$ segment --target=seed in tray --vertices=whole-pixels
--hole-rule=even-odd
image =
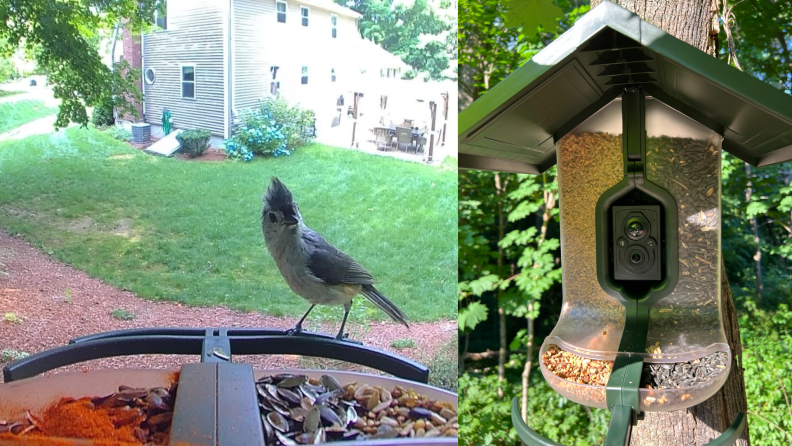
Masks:
[[[542,362],[549,371],[562,378],[580,384],[602,386],[606,385],[610,375],[613,365],[613,361],[599,360],[592,360],[575,355],[565,351],[554,344],[550,344],[548,350],[542,355]]]
[[[434,401],[398,385],[391,391],[381,387],[354,383],[343,386],[331,375],[324,375],[318,380],[299,375],[276,375],[263,377],[256,382],[256,386],[263,427],[267,444],[290,446],[328,442],[405,437],[457,436],[458,422],[456,410],[450,403]]]
[[[725,370],[728,357],[725,352],[717,352],[701,358],[682,363],[644,364],[642,378],[642,387],[652,389],[661,389],[684,388],[703,384],[715,378]]]

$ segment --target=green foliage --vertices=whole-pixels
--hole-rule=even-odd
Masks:
[[[741,337],[744,349],[743,360],[752,444],[763,446],[786,444],[792,441],[792,373],[792,312],[787,304],[781,304],[776,312],[767,312],[749,304],[748,309],[740,318]]]
[[[24,320],[12,312],[6,312],[4,315],[4,321],[7,322],[17,324],[21,324],[25,321]]]
[[[44,102],[39,100],[19,100],[17,101],[8,101],[0,102],[0,133],[6,132],[22,125],[55,113],[57,112],[57,108],[53,108],[46,106]]]
[[[181,145],[181,150],[189,156],[194,158],[201,155],[209,148],[211,139],[211,131],[203,129],[197,129],[193,130],[186,130],[175,136]]]
[[[397,339],[390,342],[391,347],[399,350],[409,348],[415,348],[417,345],[414,340],[409,338],[403,339]]]
[[[563,11],[549,0],[505,0],[508,10],[505,19],[505,25],[508,27],[521,27],[526,30],[535,30],[540,27],[546,32],[555,33],[558,27],[558,20],[564,17]]]
[[[241,125],[236,128],[232,137],[232,151],[240,151],[241,147],[253,153],[268,156],[275,156],[290,155],[296,148],[308,144],[312,138],[307,133],[314,120],[314,111],[302,109],[296,105],[290,105],[285,99],[278,97],[268,97],[261,100],[259,108],[242,110],[240,114]]]
[[[19,78],[19,74],[13,62],[9,59],[0,59],[0,83],[11,81]]]
[[[13,349],[3,349],[0,353],[0,362],[5,363],[15,361],[26,358],[31,355],[29,353],[21,350]]]
[[[121,126],[114,125],[108,128],[107,133],[115,139],[122,141],[128,142],[132,140],[132,134],[130,130],[128,130]]]
[[[141,97],[135,85],[140,79],[138,71],[129,69],[129,63],[123,62],[112,70],[104,64],[97,50],[97,35],[126,20],[126,25],[135,33],[151,26],[155,10],[164,4],[164,0],[121,0],[84,2],[39,0],[9,0],[0,3],[0,38],[5,40],[5,45],[0,45],[0,54],[6,56],[22,46],[35,61],[38,66],[48,77],[48,82],[53,88],[55,96],[62,100],[56,126],[65,127],[70,121],[85,125],[89,122],[85,107],[97,106],[111,97],[117,109],[124,112],[133,110],[129,101]]]
[[[456,48],[448,45],[453,38],[451,31],[454,19],[441,17],[428,5],[427,0],[416,0],[410,3],[400,2],[393,0],[336,0],[337,3],[351,8],[363,16],[359,21],[359,28],[363,37],[371,40],[393,54],[397,55],[406,63],[419,72],[427,72],[430,79],[438,80],[446,78],[443,72],[449,68],[449,61],[456,53]]]
[[[106,100],[95,106],[92,116],[92,123],[99,129],[114,125],[115,123],[113,104],[111,100]]]
[[[128,321],[136,319],[134,313],[124,309],[116,309],[112,311],[111,316],[116,319],[119,320]]]

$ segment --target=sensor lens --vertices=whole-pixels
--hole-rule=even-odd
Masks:
[[[642,262],[643,258],[642,254],[638,252],[634,252],[630,254],[630,259],[631,263],[635,264],[639,264]]]
[[[630,239],[635,240],[639,240],[646,236],[648,229],[648,225],[644,219],[638,217],[634,217],[629,219],[626,223],[625,227],[627,235]]]

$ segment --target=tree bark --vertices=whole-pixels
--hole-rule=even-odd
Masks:
[[[505,381],[505,366],[508,350],[506,328],[506,314],[501,302],[502,294],[502,290],[499,286],[497,293],[497,299],[499,322],[499,341],[498,380]],[[506,188],[506,184],[502,181],[500,173],[495,173],[494,179],[495,183],[496,194],[501,197],[498,203],[498,228],[499,232],[498,241],[503,240],[505,233],[505,222],[503,206],[503,198]],[[499,244],[497,263],[499,275],[503,272],[503,263],[504,253]],[[498,387],[498,397],[503,398],[503,392],[502,387]]]
[[[661,446],[704,445],[724,432],[740,411],[747,415],[747,404],[742,364],[742,348],[736,312],[724,265],[722,258],[721,265],[721,308],[724,331],[732,352],[732,364],[730,373],[725,384],[713,397],[698,405],[681,411],[669,412],[647,413],[644,421],[640,421],[632,430],[631,445]],[[660,28],[666,32],[713,56],[715,51],[711,34],[713,26],[713,16],[718,14],[716,0],[611,0],[634,12],[644,20]],[[735,446],[750,446],[747,426],[742,436]],[[591,0],[592,9],[604,0]]]

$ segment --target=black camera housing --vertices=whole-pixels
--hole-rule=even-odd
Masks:
[[[661,232],[661,206],[647,205],[640,206],[612,206],[612,227],[614,279],[618,281],[662,281]]]

